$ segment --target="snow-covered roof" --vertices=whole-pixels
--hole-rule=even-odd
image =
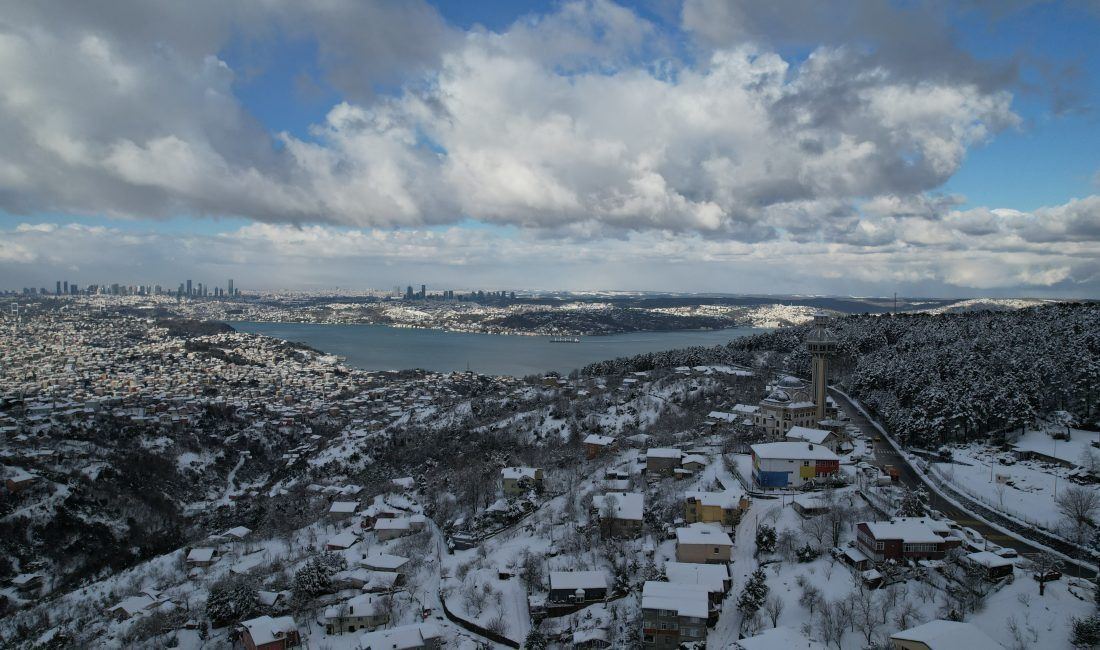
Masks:
[[[360,594],[343,603],[334,605],[326,608],[324,616],[327,619],[333,619],[345,617],[373,616],[378,612],[380,604],[379,600],[371,594]]]
[[[370,555],[361,561],[363,565],[374,568],[388,570],[396,570],[408,562],[407,558],[396,555],[379,553]]]
[[[584,439],[584,443],[602,446],[606,446],[611,444],[614,442],[614,438],[609,436],[604,436],[596,434],[590,434]]]
[[[739,416],[733,413],[729,413],[718,411],[712,411],[708,414],[707,418],[716,420],[720,420],[724,421],[729,422],[735,421]]]
[[[760,410],[758,405],[737,404],[732,407],[732,412],[747,415],[751,415],[756,413]]]
[[[700,544],[724,546],[732,546],[733,542],[728,534],[715,525],[703,523],[695,523],[688,526],[676,528],[677,544]]]
[[[343,514],[350,514],[355,512],[360,504],[356,501],[334,501],[329,510],[330,513]]]
[[[670,561],[665,563],[665,572],[668,582],[676,584],[684,584],[704,586],[710,593],[725,593],[726,583],[729,579],[728,565],[722,564],[683,563]]]
[[[794,628],[783,626],[770,629],[758,635],[739,640],[732,647],[738,650],[826,650],[826,646],[808,638]]]
[[[643,584],[642,601],[642,609],[675,611],[680,616],[700,618],[706,618],[708,614],[708,592],[706,588],[698,585],[675,584],[667,582],[648,581]]]
[[[111,611],[120,610],[124,611],[128,617],[147,609],[159,601],[147,595],[138,595],[126,598],[111,608]]]
[[[697,454],[690,454],[682,457],[681,462],[682,465],[686,465],[692,463],[696,463],[702,465],[707,465],[707,460],[706,456],[701,455]]]
[[[979,564],[988,568],[994,568],[1014,565],[1014,561],[1010,559],[1001,556],[989,551],[982,551],[968,554],[965,558],[969,561]]]
[[[289,633],[297,630],[294,620],[288,616],[275,618],[265,615],[241,623],[247,629],[254,645],[261,646],[283,638]]]
[[[608,578],[606,572],[602,571],[550,571],[549,576],[551,590],[566,590],[604,588],[608,588]]]
[[[634,520],[639,520],[643,519],[644,501],[644,495],[640,493],[626,492],[610,492],[605,495],[598,495],[593,498],[593,506],[597,508],[601,516],[604,511],[608,498],[614,498],[614,508],[613,517],[617,519]]]
[[[505,479],[512,479],[517,480],[528,479],[535,480],[538,471],[536,468],[528,467],[506,467],[501,470],[502,477]]]
[[[199,547],[197,548],[193,548],[189,553],[186,559],[187,561],[202,562],[206,562],[210,561],[215,553],[216,549],[207,547]]]
[[[889,522],[865,522],[870,532],[876,540],[893,539],[900,540],[904,543],[936,543],[944,541],[943,537],[938,535],[926,524],[916,520],[902,520]]]
[[[681,458],[682,453],[679,449],[671,448],[651,448],[646,451],[647,458]]]
[[[345,531],[334,536],[328,539],[326,543],[329,546],[336,548],[348,548],[356,543],[358,539],[354,533],[349,531]]]
[[[767,459],[812,460],[839,460],[838,456],[824,446],[800,442],[774,442],[752,445],[751,449],[756,456]]]
[[[716,507],[720,507],[723,509],[733,509],[738,507],[743,494],[738,490],[728,490],[723,492],[706,492],[690,491],[685,493],[685,499],[694,499],[705,506]]]
[[[1004,650],[1003,647],[978,628],[971,624],[937,619],[909,629],[893,634],[890,638],[902,641],[912,641],[922,643],[932,650]]]
[[[410,519],[403,517],[395,517],[393,518],[381,518],[376,521],[374,527],[375,530],[406,530],[410,528]]]
[[[249,528],[242,526],[237,526],[226,531],[222,536],[229,537],[233,537],[238,539],[242,539],[248,535],[252,532]]]
[[[442,634],[438,626],[433,623],[421,623],[401,626],[390,629],[369,632],[358,637],[361,650],[405,650],[422,647],[427,640],[441,638]]]
[[[818,429],[800,426],[794,426],[786,433],[786,438],[793,440],[802,440],[816,444],[822,444],[825,439],[830,436],[832,432],[825,430]]]

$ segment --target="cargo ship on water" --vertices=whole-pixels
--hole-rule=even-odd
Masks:
[[[548,342],[555,343],[579,343],[581,342],[580,338],[574,337],[557,337],[551,337]]]

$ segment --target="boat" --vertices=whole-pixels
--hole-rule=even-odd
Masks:
[[[555,343],[579,343],[580,339],[576,337],[563,337],[560,336],[556,337],[551,337],[548,342]]]

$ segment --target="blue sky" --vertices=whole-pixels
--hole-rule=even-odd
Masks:
[[[379,288],[419,280],[468,288],[500,276],[521,288],[702,290],[945,295],[1060,295],[1094,297],[1100,282],[1100,112],[1100,10],[1090,3],[890,4],[853,0],[830,5],[703,0],[628,2],[494,2],[380,2],[195,4],[189,12],[171,3],[113,3],[101,12],[55,14],[49,7],[19,7],[0,53],[11,100],[0,107],[0,274],[10,285],[47,283],[59,273],[97,281],[174,281],[180,274],[235,273],[256,287],[348,286],[352,277]]]

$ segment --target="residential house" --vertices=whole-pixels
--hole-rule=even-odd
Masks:
[[[357,535],[351,531],[344,531],[328,539],[325,544],[325,549],[331,551],[344,550],[349,548],[354,545],[359,541]]]
[[[705,468],[707,463],[706,457],[700,454],[689,454],[682,457],[681,462],[681,468],[693,472],[699,471]]]
[[[217,549],[210,547],[197,547],[190,550],[186,558],[186,563],[191,566],[196,567],[208,567],[214,564],[217,559]]]
[[[839,457],[827,448],[810,443],[792,442],[776,442],[751,445],[754,484],[762,488],[797,488],[808,482],[828,479],[836,476],[839,472]]]
[[[942,559],[947,551],[961,545],[961,540],[953,535],[951,530],[941,521],[919,518],[898,518],[885,522],[861,522],[857,524],[857,546],[867,557],[876,562],[888,560],[925,559]]]
[[[976,566],[981,567],[988,580],[998,580],[1014,573],[1015,563],[1012,559],[1006,558],[989,551],[981,551],[968,554],[965,557],[965,561]]]
[[[834,453],[838,453],[841,441],[840,437],[832,431],[801,426],[794,426],[787,432],[785,437],[787,441],[796,442],[804,442],[825,447]]]
[[[399,573],[403,571],[409,560],[404,557],[396,555],[380,553],[366,556],[361,559],[359,563],[366,568],[376,571]]]
[[[108,609],[108,613],[117,620],[125,620],[134,616],[151,610],[160,605],[163,601],[151,594],[147,593],[129,597],[124,599],[114,606]]]
[[[826,514],[832,506],[821,496],[813,494],[804,494],[793,498],[791,503],[794,510],[800,515],[805,518],[809,518],[821,515]]]
[[[40,590],[43,584],[43,576],[39,574],[19,574],[12,579],[12,584],[20,594],[25,596],[36,595]]]
[[[733,543],[728,534],[723,531],[715,524],[695,523],[685,527],[676,528],[677,547],[676,549],[677,561],[682,562],[709,564],[727,564],[730,560]]]
[[[374,530],[379,541],[385,541],[398,538],[424,529],[426,525],[426,518],[420,514],[407,517],[383,518],[376,521],[374,525]]]
[[[610,492],[603,495],[594,496],[592,502],[592,510],[598,516],[602,535],[606,537],[633,537],[639,535],[643,526],[644,495],[640,493],[624,492]]]
[[[8,490],[12,493],[18,493],[32,485],[38,478],[38,476],[21,469],[17,469],[14,474],[10,476],[5,480],[5,484]]]
[[[328,511],[328,516],[332,519],[344,519],[353,515],[359,507],[359,501],[334,501],[331,505]]]
[[[609,592],[609,579],[605,571],[549,571],[549,600],[553,603],[575,603],[599,600],[606,598]]]
[[[986,633],[969,623],[937,619],[891,635],[890,640],[893,650],[1004,650],[1003,646],[989,637]]]
[[[749,508],[750,500],[739,490],[729,490],[722,492],[704,492],[690,491],[685,494],[685,513],[684,518],[687,523],[714,523],[733,527],[738,524],[743,513]]]
[[[436,650],[443,647],[443,636],[439,627],[433,623],[419,623],[365,633],[359,639],[358,650]]]
[[[326,608],[324,615],[326,633],[331,635],[375,629],[389,621],[389,612],[383,605],[381,596],[371,594],[361,594],[345,602]]]
[[[616,441],[613,437],[594,434],[590,434],[584,440],[586,455],[586,459],[593,459],[602,454],[608,451],[616,449]]]
[[[675,584],[694,585],[704,587],[708,593],[708,599],[713,610],[725,597],[731,586],[731,578],[728,564],[709,564],[674,562],[670,561],[665,563],[665,573],[668,582]]]
[[[679,449],[671,448],[649,448],[646,453],[646,470],[647,476],[654,476],[663,477],[672,476],[675,470],[679,468],[682,454]]]
[[[246,650],[282,650],[299,646],[301,642],[299,632],[293,619],[289,616],[273,617],[265,615],[242,622],[238,630],[242,642]]]
[[[501,471],[503,493],[507,496],[520,496],[533,489],[537,491],[541,490],[543,482],[543,472],[542,468],[522,467],[505,467]]]
[[[643,648],[658,650],[679,648],[681,643],[701,643],[705,641],[709,605],[707,588],[696,585],[675,584],[666,582],[646,581],[643,586],[642,597],[642,636]]]

